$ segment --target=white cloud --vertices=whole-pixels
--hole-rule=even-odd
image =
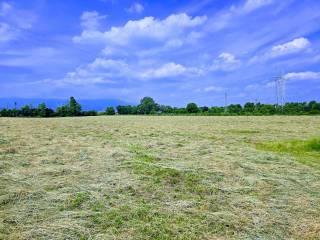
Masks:
[[[104,32],[96,31],[91,31],[86,29],[82,32],[81,36],[74,37],[74,42],[105,42],[106,44],[123,45],[134,44],[134,41],[145,41],[149,40],[158,41],[166,41],[173,38],[177,38],[185,36],[187,29],[191,29],[202,24],[207,20],[206,16],[200,16],[192,18],[186,14],[182,13],[183,14],[171,15],[166,18],[167,19],[161,20],[156,19],[153,17],[146,17],[142,19],[138,20],[131,20],[127,22],[124,26],[120,27],[113,27],[108,31]]]
[[[295,81],[312,80],[320,80],[320,72],[317,72],[308,71],[304,72],[294,72],[286,73],[286,74],[282,76],[285,81],[291,82]],[[245,87],[245,91],[256,91],[269,89],[275,87],[275,82],[273,81],[268,82],[263,84],[252,84],[248,85]]]
[[[7,42],[16,38],[17,34],[17,30],[6,22],[0,22],[0,42]],[[12,9],[12,7],[9,3],[5,2],[2,2],[0,5],[0,17],[4,17],[9,14]]]
[[[7,2],[1,2],[0,5],[0,42],[8,42],[12,40],[17,39],[23,32],[25,30],[32,28],[32,26],[36,19],[36,16],[31,12],[23,10],[15,9],[12,5]]]
[[[144,6],[141,4],[137,2],[135,2],[130,6],[131,7],[127,9],[128,12],[133,13],[142,13],[144,10]]]
[[[139,20],[130,20],[122,26],[116,27],[112,27],[106,31],[102,31],[92,28],[84,28],[81,36],[74,37],[74,42],[79,43],[101,44],[104,48],[94,62],[82,68],[94,76],[105,77],[109,79],[115,79],[119,78],[124,79],[148,80],[181,76],[198,76],[204,73],[202,69],[194,67],[188,67],[175,62],[170,59],[161,59],[160,55],[170,52],[188,44],[193,44],[201,37],[196,28],[204,24],[207,18],[206,16],[201,16],[191,17],[183,13],[181,14],[173,14],[164,19],[157,19],[153,17],[146,17]],[[85,20],[92,16],[99,17],[97,13],[92,14],[85,13]],[[151,61],[153,64],[145,64]]]
[[[100,15],[98,12],[94,11],[90,12],[86,11],[88,12],[83,12],[82,16],[81,17],[81,25],[84,29],[91,30],[95,30],[99,29],[99,28],[101,24],[101,20],[102,20],[106,18],[106,15]]]
[[[101,58],[97,58],[91,63],[87,65],[82,67],[78,67],[75,71],[67,73],[65,77],[59,80],[48,80],[53,82],[51,84],[60,85],[86,85],[105,84],[109,84],[116,83],[119,79],[122,81],[132,80],[133,79],[142,81],[167,78],[179,76],[183,76],[187,77],[192,76],[199,75],[203,72],[197,68],[187,67],[177,63],[172,62],[161,64],[159,64],[155,67],[140,66],[139,64],[134,64],[130,65],[122,60],[107,59]]]
[[[57,49],[49,47],[39,47],[35,48],[21,50],[12,50],[3,52],[3,56],[0,60],[0,66],[23,67],[35,67],[37,68],[50,65],[55,65],[55,67],[60,64],[67,64],[69,59],[63,58],[64,54],[63,51],[60,51]]]
[[[303,50],[304,50],[310,46],[310,43],[308,39],[301,37],[302,38],[297,38],[289,42],[279,45],[275,46],[271,49],[270,56],[271,57],[275,57],[289,54],[299,52]]]
[[[203,88],[199,88],[195,89],[195,92],[200,93],[220,93],[226,90],[225,89],[225,88],[219,86],[215,86],[211,85],[212,86],[208,86]]]
[[[211,19],[210,23],[210,27],[209,27],[211,31],[218,31],[226,28],[233,25],[232,23],[237,22],[238,19],[259,9],[272,4],[276,2],[275,0],[246,0],[243,4],[239,5],[233,5],[229,8],[226,10],[222,11],[215,16],[215,17]]]
[[[253,63],[266,61],[270,59],[273,59],[279,57],[288,55],[302,52],[308,49],[310,49],[309,48],[311,44],[309,40],[305,38],[301,37],[288,42],[274,46],[268,51],[264,54],[259,56],[259,55],[252,58],[249,62],[250,64]]]
[[[7,14],[11,11],[12,7],[9,3],[5,2],[2,2],[0,5],[0,16],[3,16]]]
[[[247,0],[243,6],[242,6],[241,10],[246,13],[248,13],[258,9],[265,6],[272,4],[275,1],[273,0]]]
[[[235,58],[235,56],[229,53],[224,53],[226,52],[222,53],[221,53],[218,58],[224,62],[227,63],[233,63],[237,61]]]
[[[320,80],[320,72],[317,72],[307,71],[305,72],[291,72],[284,75],[283,78],[286,80],[296,80],[294,81],[303,80]]]
[[[36,20],[36,16],[32,11],[28,11],[15,8],[14,9],[14,5],[10,4],[7,2],[2,2],[0,5],[0,17],[2,17],[3,21],[10,25],[14,26],[15,28],[22,29],[28,29],[32,28],[33,25]]]
[[[17,34],[16,30],[15,30],[10,26],[6,23],[0,22],[0,42],[6,42],[12,40],[16,38]]]
[[[205,92],[223,92],[224,90],[224,88],[217,86],[209,86],[205,88],[202,90]]]
[[[241,61],[237,59],[236,58],[234,55],[229,53],[228,53],[225,52],[221,53],[210,68],[210,70],[214,71],[218,70],[225,71],[231,71],[236,69],[240,67],[241,63]]]
[[[141,73],[140,76],[143,78],[149,79],[162,78],[172,77],[184,74],[185,73],[188,71],[186,67],[182,66],[182,65],[171,62],[166,64],[158,68],[150,69]]]
[[[115,77],[123,77],[132,75],[133,73],[131,70],[129,65],[124,61],[120,60],[97,58],[90,64],[86,67],[85,71],[91,74],[97,74],[100,76],[105,76],[114,78]]]

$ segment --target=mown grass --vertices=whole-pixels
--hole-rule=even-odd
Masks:
[[[258,148],[263,150],[267,150],[280,153],[284,153],[289,154],[293,156],[300,162],[307,165],[315,168],[320,169],[320,138],[313,138],[305,140],[294,140],[278,142],[268,142],[256,144]]]
[[[113,117],[60,118],[54,119],[0,119],[0,239],[169,239],[318,239],[320,230],[320,174],[316,165],[305,166],[296,156],[315,160],[318,155],[318,139],[293,142],[285,139],[312,139],[320,134],[320,119],[316,117],[182,117],[117,116]],[[251,143],[262,143],[258,147]]]
[[[218,182],[223,180],[223,173],[213,173],[215,172],[206,173],[205,171],[194,169],[180,169],[173,167],[169,167],[162,163],[161,159],[155,157],[149,154],[143,147],[134,145],[136,146],[130,146],[129,149],[134,155],[131,161],[124,161],[123,165],[131,170],[139,176],[151,182],[151,185],[167,185],[171,188],[175,188],[175,191],[188,192],[202,194],[215,192],[214,185],[209,186],[205,184],[209,182],[213,183]]]

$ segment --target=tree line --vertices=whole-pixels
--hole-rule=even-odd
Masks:
[[[105,111],[101,112],[98,112],[94,110],[88,111],[83,111],[81,106],[74,97],[71,97],[69,101],[66,105],[60,106],[55,110],[48,108],[45,103],[41,103],[38,107],[35,108],[29,105],[24,106],[19,109],[11,109],[5,108],[1,109],[0,114],[1,117],[60,117],[83,116],[112,115],[118,114],[121,115],[210,115],[214,116],[231,115],[315,115],[320,114],[320,102],[313,101],[307,102],[295,102],[287,103],[283,106],[272,104],[267,104],[247,102],[245,105],[235,104],[231,104],[225,107],[221,107],[217,106],[211,107],[204,106],[200,107],[195,103],[190,103],[185,107],[179,108],[165,105],[161,105],[155,102],[153,98],[149,97],[144,97],[138,105],[120,105],[115,108],[113,107],[107,107]]]
[[[95,111],[82,111],[82,107],[81,106],[76,100],[74,97],[70,97],[70,99],[68,103],[62,106],[57,107],[56,111],[52,109],[47,107],[45,103],[42,103],[37,106],[39,107],[33,107],[30,105],[26,105],[22,107],[20,109],[12,108],[14,109],[5,108],[1,109],[0,114],[1,117],[57,117],[80,116],[96,116],[98,113]]]

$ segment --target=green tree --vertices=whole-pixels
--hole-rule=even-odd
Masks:
[[[114,107],[107,107],[105,113],[107,115],[115,115],[115,111]]]
[[[69,109],[68,114],[70,116],[77,116],[81,115],[81,105],[76,101],[74,97],[70,97],[69,105],[68,107]]]
[[[145,98],[141,99],[140,104],[138,107],[138,112],[141,114],[148,114],[156,112],[158,109],[158,104],[152,99],[154,98],[148,97],[143,97]]]
[[[211,107],[209,110],[209,115],[215,115],[220,116],[218,115],[223,115],[225,111],[225,108],[223,107]]]
[[[28,117],[32,116],[32,107],[28,106],[30,105],[26,105],[22,107],[21,108],[20,115],[24,117]]]
[[[259,107],[258,112],[259,110],[259,114],[264,115],[274,115],[276,112],[276,107],[275,105],[267,104],[260,104]]]
[[[47,117],[47,108],[45,103],[40,103],[42,104],[39,104],[37,109],[38,113],[38,116],[43,117]]]
[[[193,103],[189,103],[189,105],[188,103],[186,109],[188,113],[198,113],[199,112],[199,108],[198,108],[197,104]]]
[[[244,106],[243,111],[248,114],[248,113],[252,114],[255,110],[255,104],[251,102],[247,102]]]
[[[129,105],[125,106],[122,106],[120,105],[116,107],[118,114],[122,115],[135,114],[137,113],[137,107]]]
[[[242,106],[239,104],[232,104],[227,107],[227,112],[231,114],[237,114],[237,115],[241,113],[242,109]]]
[[[5,108],[0,111],[0,116],[3,117],[10,117],[10,109],[7,109]]]
[[[67,105],[63,105],[65,106],[61,106],[56,109],[56,115],[60,117],[64,117],[68,116],[68,109]]]
[[[310,114],[320,114],[320,103],[315,101],[310,101],[312,102],[309,102],[308,106],[310,110]]]

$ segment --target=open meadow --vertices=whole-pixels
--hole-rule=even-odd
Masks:
[[[313,116],[226,117],[175,116],[103,116],[99,117],[59,118],[42,119],[38,118],[0,118],[0,239],[193,239],[320,239],[320,117]]]

